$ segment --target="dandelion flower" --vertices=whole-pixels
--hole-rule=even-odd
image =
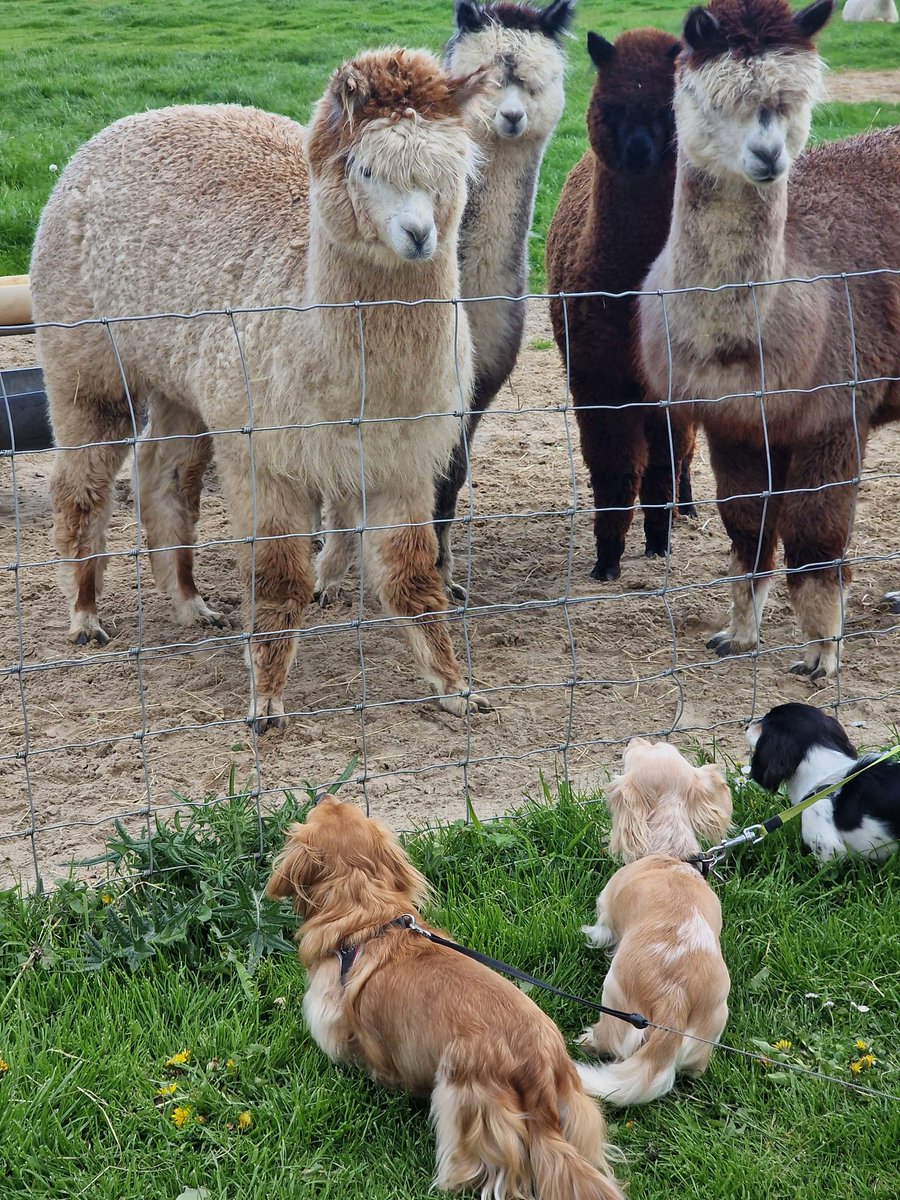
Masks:
[[[859,1074],[872,1068],[876,1061],[874,1056],[871,1053],[862,1055],[858,1058],[850,1062],[850,1070],[855,1074]]]
[[[788,1051],[792,1049],[792,1041],[785,1039],[780,1039],[773,1044],[773,1049],[777,1051]]]
[[[867,1051],[869,1047],[866,1042],[861,1039],[857,1039],[855,1043],[855,1048],[859,1051],[863,1052]]]
[[[175,1081],[158,1089],[155,1094],[158,1097],[162,1097],[171,1096],[177,1089],[178,1085]]]
[[[167,1058],[164,1065],[168,1067],[184,1065],[190,1058],[190,1051],[187,1049],[183,1049]]]
[[[7,1061],[0,1056],[0,1074],[6,1073],[9,1069],[9,1065]]]
[[[185,1125],[191,1115],[192,1109],[190,1106],[177,1106],[171,1114],[171,1118],[176,1127],[180,1129]]]
[[[114,898],[110,893],[103,893],[100,898],[103,905],[108,905],[112,903]]]
[[[246,1131],[250,1129],[253,1123],[252,1115],[250,1111],[244,1110],[238,1116],[237,1124],[240,1131]]]
[[[234,1059],[228,1058],[225,1065],[228,1070],[235,1071],[236,1069],[236,1064]]]

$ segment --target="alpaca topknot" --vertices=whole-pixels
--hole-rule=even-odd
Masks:
[[[814,51],[814,43],[795,12],[785,0],[712,0],[706,9],[696,8],[689,12],[685,20],[686,62],[694,67],[726,54],[743,59],[760,56],[775,51]],[[691,35],[692,22],[702,35],[698,38]],[[698,23],[695,18],[712,17]]]
[[[382,50],[366,52],[341,66],[332,77],[329,92],[344,108],[354,123],[393,117],[395,113],[404,116],[412,112],[426,119],[460,118],[463,107],[457,92],[461,81],[446,74],[435,57],[428,51],[388,48]]]

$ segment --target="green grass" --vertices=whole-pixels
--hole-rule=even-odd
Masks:
[[[388,0],[137,0],[113,5],[100,0],[8,0],[0,5],[3,38],[0,47],[0,109],[5,115],[3,152],[0,156],[0,274],[26,271],[37,218],[54,182],[53,163],[60,169],[82,141],[114,119],[145,108],[174,103],[227,101],[254,104],[305,121],[332,68],[361,48],[393,42],[440,49],[450,30],[451,0],[423,0],[407,5]],[[581,0],[575,26],[576,39],[568,43],[570,65],[566,112],[546,158],[540,185],[532,245],[532,287],[543,287],[544,236],[566,174],[585,148],[583,114],[594,73],[582,45],[588,27],[612,36],[625,27],[654,24],[676,32],[688,4],[647,2],[620,5]],[[900,61],[900,27],[846,24],[836,19],[821,38],[822,51],[831,68],[888,68]],[[813,136],[833,138],[865,128],[900,123],[899,105],[828,105],[817,114]]]
[[[302,973],[284,941],[294,923],[288,911],[257,901],[269,852],[281,845],[283,825],[304,810],[293,797],[262,824],[240,796],[158,829],[152,845],[156,875],[151,883],[64,884],[47,899],[0,895],[0,1055],[10,1066],[0,1077],[0,1175],[4,1200],[174,1200],[187,1189],[208,1188],[207,1200],[426,1200],[433,1163],[433,1143],[424,1106],[326,1061],[305,1032],[301,1015]],[[896,944],[900,855],[879,868],[858,860],[823,868],[801,852],[794,827],[741,854],[716,886],[726,919],[723,946],[734,984],[727,1042],[750,1050],[786,1037],[793,1044],[785,1059],[848,1079],[857,1037],[870,1044],[878,1062],[860,1082],[900,1093],[900,980]],[[785,1072],[775,1060],[769,1068],[719,1051],[707,1075],[647,1108],[608,1112],[611,1140],[628,1156],[618,1173],[629,1180],[631,1200],[670,1200],[671,1196],[750,1200],[863,1200],[900,1197],[900,1105]],[[434,884],[439,903],[431,916],[465,942],[587,996],[599,998],[607,959],[584,946],[579,930],[614,867],[603,849],[607,826],[604,807],[563,792],[528,804],[517,820],[455,826],[411,838],[410,852]],[[570,1036],[591,1018],[573,1003],[532,993]],[[755,820],[779,805],[751,788],[737,793],[736,822]],[[119,838],[112,855],[124,871],[147,868],[150,847]],[[191,1055],[184,1067],[165,1067],[166,1059],[185,1048]],[[192,1110],[181,1129],[171,1119],[177,1106]],[[246,1111],[253,1124],[241,1133],[238,1118]]]

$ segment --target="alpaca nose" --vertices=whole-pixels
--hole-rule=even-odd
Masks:
[[[423,223],[411,223],[407,222],[403,227],[412,251],[411,257],[426,257],[432,234],[432,227]]]
[[[525,124],[525,112],[520,108],[502,110],[500,114],[505,124],[505,131],[508,136],[517,136],[524,132]]]
[[[627,170],[637,173],[644,171],[654,164],[654,149],[653,144],[646,131],[641,130],[633,134],[626,142],[623,155],[623,164]]]
[[[751,146],[749,150],[755,161],[753,173],[759,182],[774,180],[780,173],[780,165],[781,153],[780,149],[771,149],[763,147]]]

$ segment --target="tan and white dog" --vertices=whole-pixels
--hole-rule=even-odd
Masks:
[[[723,836],[731,822],[732,800],[727,784],[716,766],[692,767],[673,746],[634,738],[625,749],[623,774],[615,776],[606,800],[612,815],[611,851],[628,863],[615,873],[597,899],[597,923],[582,928],[591,945],[615,952],[602,991],[603,1005],[641,1014],[652,1022],[706,1039],[718,1040],[727,1022],[730,978],[718,944],[722,923],[719,901],[696,867],[683,860],[700,852],[699,834],[712,840]],[[618,1060],[605,1065],[576,1064],[585,1090],[618,1106],[646,1103],[672,1090],[677,1072],[698,1076],[708,1067],[712,1046],[659,1029],[638,1030],[605,1014],[581,1036],[580,1046]]]
[[[292,826],[265,890],[269,898],[291,898],[302,919],[299,955],[310,976],[302,1007],[313,1038],[331,1059],[361,1066],[382,1083],[430,1099],[437,1142],[436,1186],[444,1190],[476,1188],[484,1200],[510,1200],[525,1196],[543,1200],[623,1200],[605,1157],[605,1122],[597,1106],[584,1093],[557,1026],[522,991],[489,969],[396,923],[399,916],[411,913],[419,927],[428,928],[416,911],[430,890],[389,829],[350,804],[326,795],[303,823]]]

